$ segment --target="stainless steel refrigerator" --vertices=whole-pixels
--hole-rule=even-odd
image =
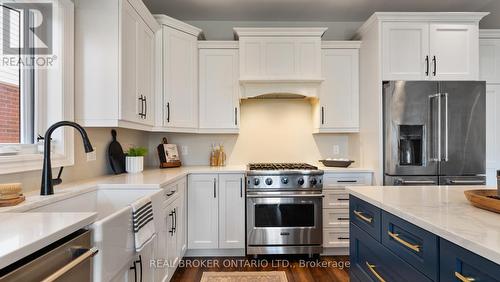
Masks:
[[[484,185],[486,181],[485,173],[486,159],[486,85],[484,81],[388,81],[383,83],[384,125],[384,185]]]

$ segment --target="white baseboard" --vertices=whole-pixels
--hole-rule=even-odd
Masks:
[[[237,257],[241,257],[245,256],[245,249],[188,249],[183,257]]]

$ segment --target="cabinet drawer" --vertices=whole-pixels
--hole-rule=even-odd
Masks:
[[[323,226],[324,228],[333,227],[348,227],[349,223],[349,210],[347,209],[324,209],[323,212]]]
[[[364,231],[355,225],[351,223],[350,228],[350,273],[358,278],[362,281],[424,281],[432,281],[403,260],[392,253],[392,252],[376,241]]]
[[[381,239],[381,213],[380,209],[370,204],[351,195],[349,204],[350,208],[349,217],[350,215],[351,222],[355,224],[363,230],[365,231],[378,241],[382,240]]]
[[[349,245],[349,230],[346,226],[346,228],[325,228],[323,234],[323,247],[327,248],[334,247],[348,247]]]
[[[348,209],[349,207],[349,194],[347,193],[335,191],[324,191],[325,198],[324,196],[323,201],[323,208],[340,209]]]
[[[462,248],[448,241],[441,238],[440,241],[440,281],[445,282],[463,281],[479,281],[500,282],[500,265]]]
[[[382,211],[381,243],[398,256],[408,263],[433,280],[438,281],[438,247],[439,242],[437,236],[389,213]]]
[[[372,185],[372,173],[326,173],[323,177],[323,189],[345,189],[346,186],[365,185]]]

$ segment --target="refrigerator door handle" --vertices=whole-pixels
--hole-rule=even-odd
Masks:
[[[444,114],[445,119],[444,123],[445,130],[444,135],[445,140],[444,147],[444,159],[441,159],[447,162],[449,159],[449,144],[448,146],[449,141],[449,137],[448,118],[449,113],[448,110],[448,97],[449,97],[448,93],[444,93],[442,96],[444,97],[445,108],[444,109],[445,113]]]
[[[434,161],[436,162],[440,161],[442,156],[441,151],[441,97],[442,97],[441,93],[438,93],[436,94],[429,95],[430,106],[432,118],[431,119],[431,124],[433,128],[434,126],[434,122],[433,120],[434,116],[432,113],[432,101],[436,98],[438,99],[437,124],[437,140],[438,138],[437,143],[438,144],[437,149],[437,153],[436,155],[435,148],[435,142],[432,142],[431,147],[432,145],[432,156],[430,156],[430,161]],[[432,130],[434,133],[434,128]],[[436,140],[431,140],[434,141]]]

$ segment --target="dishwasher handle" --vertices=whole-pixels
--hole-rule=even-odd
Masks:
[[[56,280],[79,265],[89,259],[96,255],[98,253],[98,249],[94,247],[90,249],[89,249],[81,255],[64,266],[43,280],[41,281],[44,282],[51,282]]]

